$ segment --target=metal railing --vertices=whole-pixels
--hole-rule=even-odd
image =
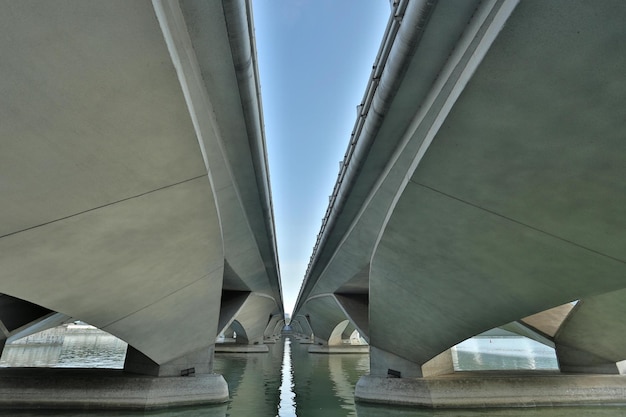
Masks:
[[[393,44],[400,27],[408,2],[408,0],[393,1],[391,15],[384,33],[382,42],[374,62],[369,80],[362,101],[357,107],[357,118],[350,137],[350,141],[342,161],[341,160],[338,176],[332,193],[329,198],[329,204],[322,220],[322,224],[315,243],[305,274],[305,279],[302,288],[304,288],[321,245],[328,225],[338,202],[339,195],[354,154],[357,147],[366,118],[371,108],[373,99],[377,89]]]

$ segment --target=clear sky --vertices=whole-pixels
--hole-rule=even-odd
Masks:
[[[356,119],[356,106],[361,102],[390,13],[389,0],[253,0],[253,7],[266,136],[285,312],[292,312],[335,181]]]

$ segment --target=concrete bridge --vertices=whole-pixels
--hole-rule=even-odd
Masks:
[[[562,373],[602,374],[586,381],[597,389],[618,384],[619,402],[626,396],[623,378],[603,379],[605,374],[619,374],[626,355],[626,305],[623,301],[626,293],[626,128],[623,111],[626,100],[626,45],[623,41],[626,6],[622,1],[396,1],[350,140],[293,314],[292,328],[306,335],[313,333],[316,343],[328,344],[335,327],[347,318],[370,343],[371,376],[360,379],[356,394],[360,400],[444,406],[452,403],[435,403],[429,378],[453,372],[450,347],[491,328],[504,327],[554,346]],[[538,400],[539,381],[515,393],[537,402],[599,401],[597,396],[583,394]],[[519,398],[484,399],[486,389],[477,389],[472,400],[489,404],[521,403]],[[512,387],[512,378],[496,384]],[[557,382],[571,388],[573,379]],[[390,384],[386,376],[401,377]]]
[[[175,376],[177,387],[169,397],[172,403],[190,401],[226,401],[228,392],[223,378],[211,374],[215,336],[235,323],[243,343],[255,345],[279,332],[284,316],[274,230],[253,27],[249,1],[27,1],[2,1],[0,20],[0,92],[0,188],[2,195],[0,214],[0,346],[9,338],[58,324],[69,319],[82,320],[129,342],[124,375],[131,373],[159,377]],[[180,392],[184,384],[195,384],[196,398]],[[181,382],[180,373],[197,375]],[[167,393],[167,383],[159,382]]]

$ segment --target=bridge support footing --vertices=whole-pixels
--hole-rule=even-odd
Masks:
[[[151,410],[186,406],[215,404],[216,408],[223,407],[225,411],[229,394],[227,383],[220,374],[208,374],[184,377],[158,377],[130,374],[121,370],[101,369],[26,368],[0,368],[0,409],[28,409],[133,410]]]
[[[337,346],[319,345],[311,345],[308,349],[308,353],[334,354],[369,354],[369,345],[341,345]]]
[[[457,372],[453,374],[422,378],[392,378],[369,376],[362,376],[355,387],[355,399],[360,402],[436,408],[471,408],[516,407],[573,406],[594,405],[626,405],[626,377],[618,375],[576,375],[555,373],[519,373],[496,371],[494,372]]]
[[[215,353],[264,353],[269,352],[269,348],[267,345],[263,344],[250,345],[246,344],[226,343],[222,344],[216,342],[215,349]]]

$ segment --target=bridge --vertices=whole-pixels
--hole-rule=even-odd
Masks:
[[[618,384],[619,401],[624,401],[624,378],[604,378],[624,371],[626,328],[625,322],[626,268],[626,133],[623,110],[626,94],[626,45],[623,41],[624,2],[548,1],[401,1],[396,2],[368,84],[328,207],[293,314],[291,327],[322,345],[337,343],[337,326],[346,320],[369,342],[371,375],[360,379],[355,394],[362,401],[409,403],[432,406],[458,406],[459,389],[476,388],[463,406],[519,403],[524,395],[532,401],[577,402],[584,396],[571,379],[547,382],[573,388],[569,396],[541,398],[541,381],[529,379],[529,386],[511,378],[490,382],[519,398],[493,399],[470,378],[457,385],[459,378],[436,379],[455,374],[449,349],[468,338],[501,326],[555,347],[561,374],[594,376],[585,381],[600,390]],[[435,395],[443,395],[449,387],[454,396],[436,404]],[[435,385],[446,386],[434,395]]]
[[[2,192],[0,235],[0,346],[10,339],[70,320],[82,320],[118,337],[129,344],[123,375],[145,375],[142,383],[120,376],[116,388],[132,391],[152,376],[172,403],[224,401],[229,397],[223,377],[211,374],[216,335],[229,328],[237,328],[239,343],[258,346],[281,329],[284,317],[263,126],[253,26],[249,1],[121,1],[2,2],[0,49],[3,55],[0,64],[0,188]],[[50,383],[63,389],[63,377],[55,374]],[[149,402],[127,406],[156,406]],[[186,387],[195,389],[192,399]]]

